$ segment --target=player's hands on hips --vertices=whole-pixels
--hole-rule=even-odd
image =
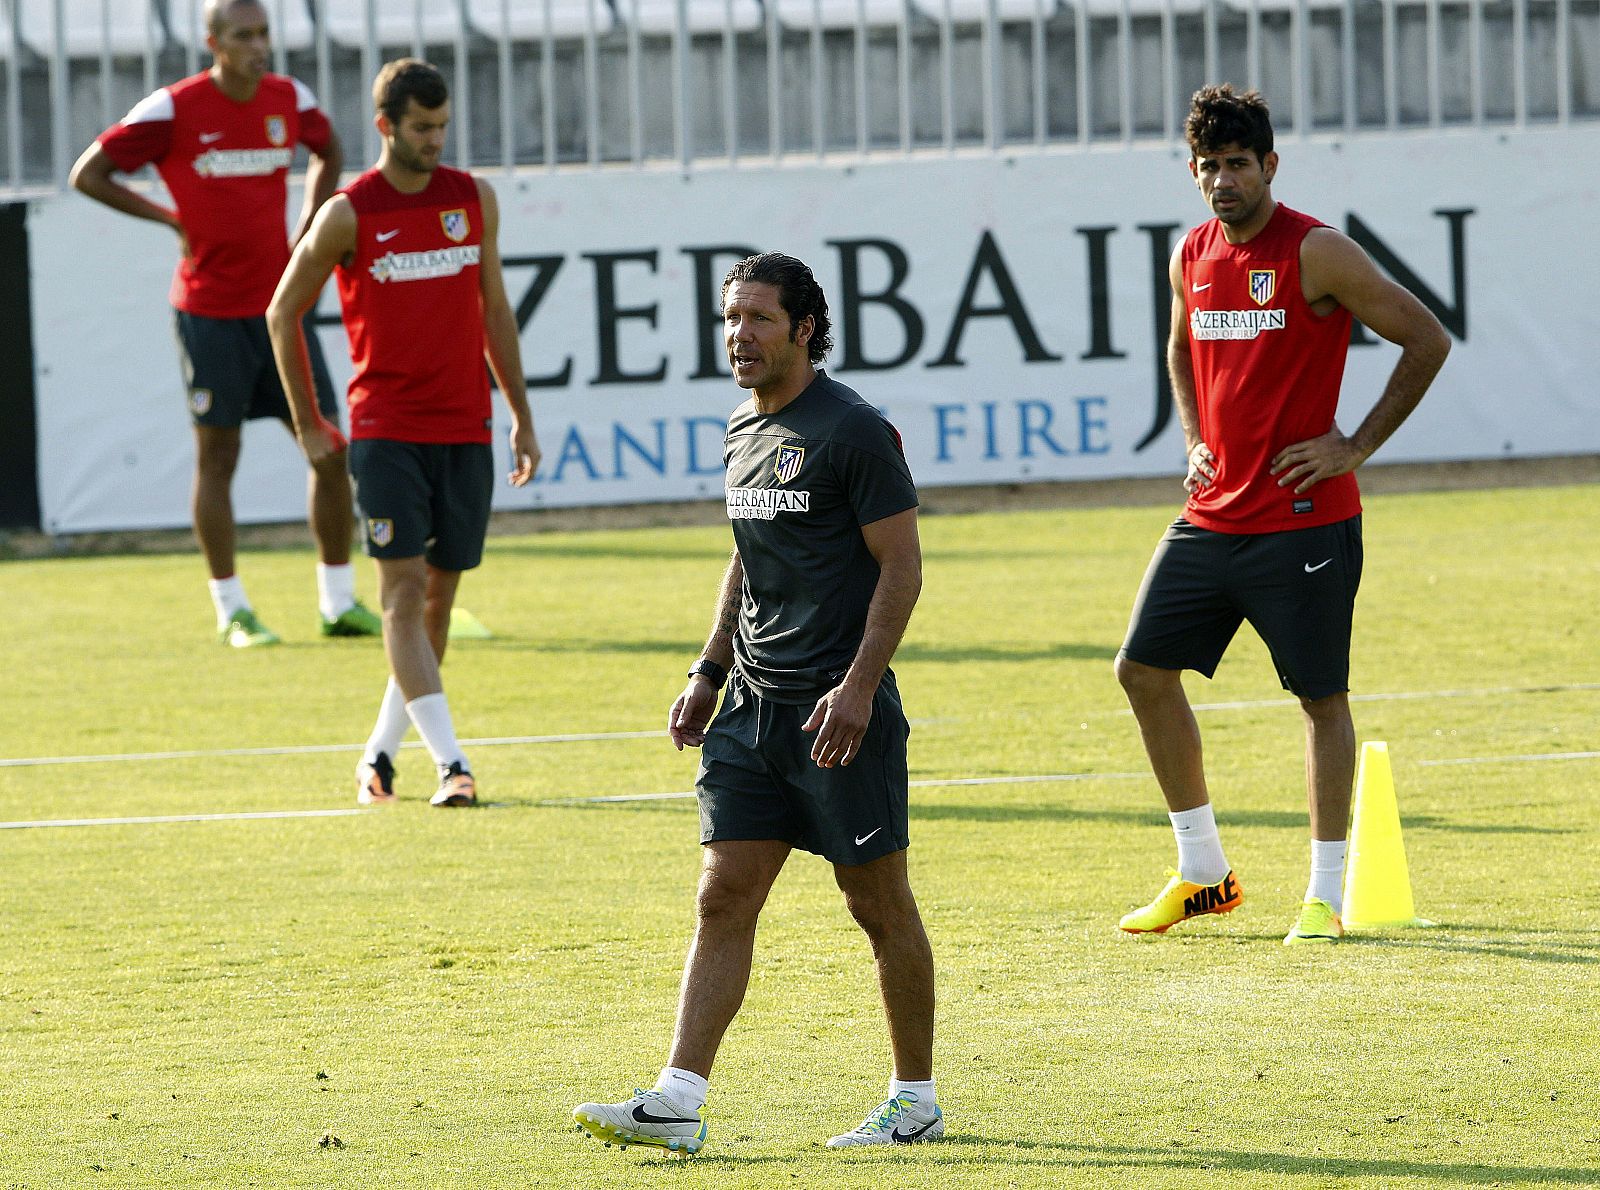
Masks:
[[[319,415],[313,422],[296,433],[308,462],[314,467],[345,451],[347,444],[346,440],[338,427]]]
[[[697,747],[703,742],[717,699],[716,689],[707,679],[697,676],[690,679],[684,690],[675,701],[669,713],[668,734],[679,752],[686,746]]]
[[[1187,471],[1183,486],[1187,492],[1194,493],[1209,485],[1216,479],[1216,458],[1206,443],[1200,441],[1189,451]]]
[[[520,488],[531,481],[536,473],[541,457],[536,435],[531,425],[513,424],[509,436],[514,468],[508,475],[509,483]]]
[[[810,717],[802,726],[803,732],[817,731],[817,737],[811,751],[811,759],[822,768],[849,764],[857,755],[871,720],[874,690],[864,690],[842,683],[819,699]]]
[[[1305,492],[1320,481],[1353,471],[1365,460],[1365,456],[1335,427],[1324,434],[1289,446],[1276,455],[1270,465],[1270,473],[1278,477],[1278,487],[1292,486],[1296,495]]]

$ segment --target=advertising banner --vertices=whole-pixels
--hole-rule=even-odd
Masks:
[[[827,370],[885,411],[900,431],[921,487],[1182,474],[1184,449],[1165,374],[1169,257],[1187,230],[1207,216],[1180,149],[1133,147],[692,172],[610,171],[497,175],[502,253],[545,463],[533,486],[497,493],[499,509],[720,498],[722,424],[744,394],[730,381],[718,310],[722,275],[749,251],[784,250],[809,262],[829,297],[835,342]],[[1572,301],[1572,280],[1600,276],[1600,183],[1590,163],[1600,154],[1600,128],[1284,140],[1274,197],[1355,237],[1386,273],[1417,293],[1449,329],[1455,350],[1429,397],[1379,456],[1380,461],[1457,460],[1600,452],[1600,327],[1593,303]],[[67,194],[31,210],[42,510],[47,532],[185,525],[193,446],[165,296],[176,245],[171,234]],[[249,426],[234,498],[240,521],[285,521],[304,516],[304,470],[289,434],[273,422]],[[1338,423],[1349,433],[1377,398],[1399,351],[1359,329],[1350,353]],[[341,387],[350,369],[331,284],[319,304],[325,350]]]

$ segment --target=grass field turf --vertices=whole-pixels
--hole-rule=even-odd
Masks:
[[[1600,1183],[1600,1128],[1594,1107],[1600,759],[1493,760],[1600,750],[1600,552],[1591,533],[1593,489],[1559,488],[1370,498],[1353,680],[1359,736],[1390,742],[1418,908],[1440,928],[1354,937],[1334,950],[1282,948],[1307,868],[1300,722],[1247,629],[1212,682],[1193,680],[1224,838],[1247,889],[1246,907],[1151,940],[1119,935],[1115,918],[1153,893],[1173,855],[1170,833],[1110,666],[1144,565],[1170,507],[926,518],[926,591],[896,665],[911,718],[913,781],[1087,774],[1084,779],[914,788],[912,869],[940,968],[938,1072],[950,1139],[909,1149],[829,1154],[817,1145],[881,1098],[888,1060],[869,957],[820,861],[797,854],[764,915],[751,991],[715,1071],[708,1147],[691,1164],[603,1148],[569,1130],[571,1106],[647,1084],[665,1057],[698,860],[691,800],[553,805],[559,799],[690,789],[694,761],[659,737],[476,747],[471,756],[492,810],[434,812],[424,754],[402,754],[399,806],[353,816],[0,831],[0,1186],[1118,1187],[1580,1185]],[[368,730],[384,672],[376,643],[316,639],[310,556],[287,551],[246,555],[241,572],[284,648],[237,653],[216,646],[194,557],[100,558],[0,564],[7,683],[0,687],[0,759],[358,743]],[[654,731],[702,640],[729,541],[724,527],[499,538],[461,596],[498,638],[455,648],[445,678],[465,737]],[[353,807],[350,751],[0,767],[0,821]]]

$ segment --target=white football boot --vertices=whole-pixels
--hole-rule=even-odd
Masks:
[[[930,1111],[922,1108],[915,1093],[906,1091],[889,1098],[869,1112],[861,1124],[851,1131],[834,1137],[826,1142],[826,1146],[833,1149],[864,1145],[905,1144],[936,1140],[944,1134],[943,1113],[935,1103]]]
[[[707,1136],[704,1106],[691,1114],[662,1091],[636,1088],[632,1098],[618,1103],[582,1103],[572,1113],[581,1129],[610,1146],[613,1142],[623,1148],[631,1144],[656,1146],[685,1156],[699,1152]]]

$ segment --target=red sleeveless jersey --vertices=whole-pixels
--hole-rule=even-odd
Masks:
[[[153,162],[172,197],[190,248],[190,257],[178,263],[170,294],[172,305],[194,315],[223,319],[257,317],[264,313],[289,258],[286,225],[287,176],[297,143],[320,152],[332,137],[329,122],[309,89],[289,76],[264,75],[252,100],[242,103],[229,98],[205,71],[152,93],[97,139],[118,170],[127,173]]]
[[[1308,231],[1324,225],[1279,203],[1264,229],[1245,244],[1229,244],[1215,218],[1191,231],[1183,244],[1182,272],[1201,436],[1218,460],[1215,482],[1191,494],[1183,516],[1200,528],[1227,533],[1263,533],[1323,525],[1350,518],[1362,511],[1354,473],[1323,480],[1299,496],[1269,473],[1270,462],[1284,447],[1326,433],[1334,424],[1352,324],[1351,314],[1341,306],[1325,317],[1315,314],[1304,299],[1300,273],[1300,247]]]
[[[474,177],[464,171],[442,166],[435,169],[426,188],[417,194],[401,194],[374,168],[342,190],[357,214],[357,241],[352,261],[337,268],[337,280],[354,369],[347,393],[352,439],[381,438],[412,442],[448,444],[491,442],[491,409],[480,282],[483,219]]]

